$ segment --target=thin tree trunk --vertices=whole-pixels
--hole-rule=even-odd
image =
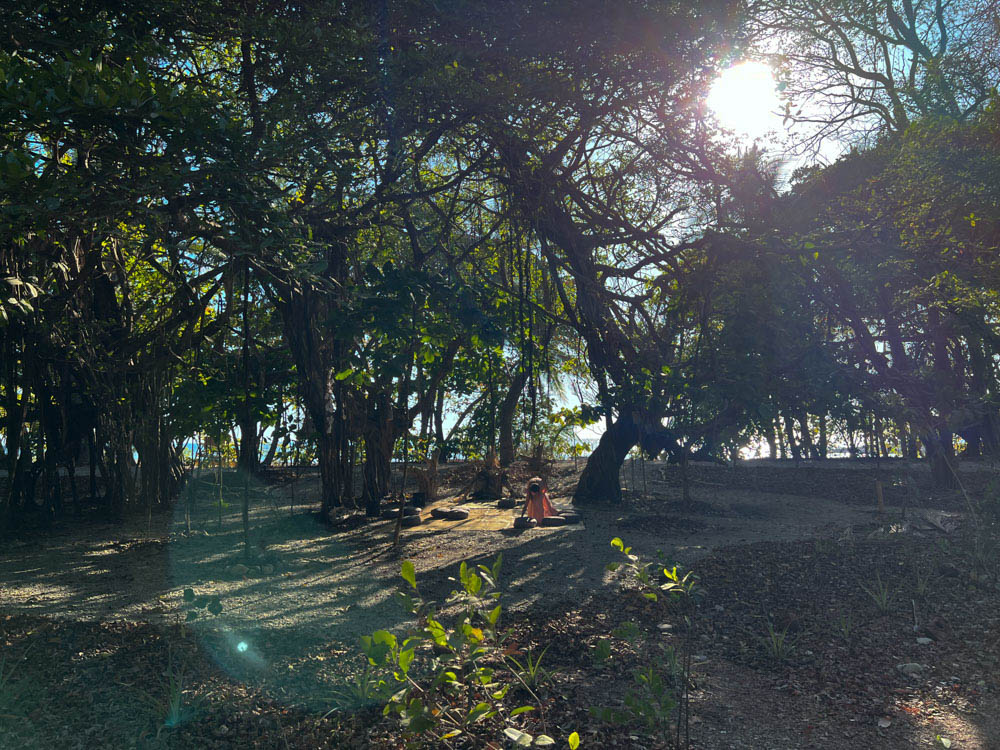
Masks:
[[[519,367],[518,371],[511,380],[511,384],[500,405],[498,426],[499,434],[499,459],[502,467],[507,467],[515,460],[515,448],[513,438],[513,425],[517,404],[522,394],[529,375],[528,371],[523,367]]]
[[[827,416],[826,413],[819,415],[819,458],[822,460],[826,460],[828,456],[828,444],[827,421]]]
[[[818,459],[818,452],[812,441],[807,412],[802,412],[799,418],[800,430],[802,437],[803,452],[806,458]]]
[[[800,448],[795,439],[794,434],[794,429],[791,417],[787,414],[783,416],[785,429],[786,433],[787,443],[792,454],[793,459],[797,462],[801,460],[801,455]]]

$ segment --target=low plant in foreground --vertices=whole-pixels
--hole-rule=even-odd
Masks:
[[[30,647],[29,645],[20,659],[10,664],[6,654],[0,656],[0,718],[15,718],[20,713],[20,709],[25,700],[23,680],[17,678],[18,667],[27,657]]]
[[[853,642],[853,638],[855,628],[855,624],[850,613],[842,613],[839,617],[836,626],[836,632],[845,642],[849,644]]]
[[[927,566],[919,565],[915,569],[913,578],[915,586],[916,595],[922,598],[929,593],[932,581],[932,572]]]
[[[687,725],[687,687],[689,683],[689,650],[680,655],[673,646],[663,645],[660,639],[646,636],[636,623],[626,622],[615,629],[612,635],[628,642],[644,659],[644,663],[632,672],[632,685],[627,689],[620,707],[599,706],[590,708],[592,716],[619,725],[640,726],[647,732],[674,746],[681,746]],[[625,563],[612,562],[606,567],[613,572],[624,566],[628,576],[638,583],[642,597],[662,605],[681,604],[690,608],[697,592],[697,578],[690,572],[681,575],[677,567],[643,561],[619,538],[614,538],[610,544],[626,557]],[[600,640],[594,656],[595,663],[600,664],[610,656],[610,645]],[[692,620],[685,616],[688,633],[692,630]],[[655,573],[656,568],[661,571],[662,578]]]
[[[887,583],[883,582],[879,573],[876,573],[875,581],[869,586],[861,584],[862,589],[870,596],[876,605],[878,611],[884,614],[889,612],[891,605],[893,592]]]
[[[202,614],[207,613],[214,616],[218,615],[224,610],[218,595],[208,596],[198,596],[192,588],[185,588],[182,593],[182,606],[186,614],[185,621],[189,622],[199,618]]]
[[[787,629],[777,630],[769,620],[766,627],[766,633],[762,639],[768,655],[774,662],[781,663],[787,660],[796,647],[793,642],[788,636]]]
[[[626,559],[624,563],[615,561],[608,563],[605,568],[613,572],[623,567],[627,576],[638,583],[643,597],[651,601],[659,601],[661,594],[668,594],[673,602],[690,602],[697,591],[697,577],[690,571],[681,575],[678,566],[666,567],[659,552],[659,560],[655,562],[642,561],[620,538],[616,537],[611,542],[611,546],[623,554]],[[655,568],[661,568],[662,582],[657,582]]]
[[[174,728],[191,718],[197,713],[200,701],[188,701],[186,694],[184,666],[180,661],[175,662],[172,651],[168,651],[168,664],[160,681],[159,688],[155,693],[143,690],[139,690],[139,697],[152,709],[160,724],[157,735],[165,728]]]
[[[499,716],[507,720],[536,708],[526,704],[510,710],[504,703],[513,681],[502,682],[503,670],[499,673],[492,665],[503,664],[502,644],[507,634],[499,628],[501,608],[497,586],[502,560],[499,556],[491,567],[480,565],[473,569],[463,562],[459,570],[459,586],[446,602],[459,610],[448,624],[434,606],[420,598],[413,565],[409,561],[402,563],[401,574],[412,591],[399,595],[405,606],[416,618],[416,623],[402,638],[382,629],[362,638],[362,646],[370,666],[390,674],[387,701],[382,713],[397,717],[404,733],[412,743],[451,747],[451,740],[466,734],[483,743],[490,741],[493,730],[484,728],[486,720]],[[546,734],[535,736],[509,725],[503,734],[518,746],[551,746],[556,742]],[[533,690],[516,671],[511,676],[534,696]],[[541,676],[540,657],[532,661],[537,677]]]
[[[611,656],[611,644],[609,640],[605,639],[600,639],[596,644],[594,649],[591,653],[591,658],[594,666],[598,669],[602,669],[606,667]]]
[[[549,647],[547,646],[536,656],[530,648],[524,656],[524,663],[510,654],[506,658],[513,671],[524,685],[531,690],[535,690],[551,680],[556,675],[554,671],[543,668],[541,663]]]
[[[333,690],[332,696],[336,706],[328,712],[326,716],[338,710],[355,710],[383,704],[389,696],[389,684],[381,673],[366,656],[361,672]]]

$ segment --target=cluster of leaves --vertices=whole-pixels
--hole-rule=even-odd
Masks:
[[[677,709],[685,707],[688,668],[685,655],[681,655],[673,646],[662,644],[661,640],[647,636],[635,622],[627,622],[615,629],[612,635],[626,642],[644,658],[644,663],[633,670],[633,684],[627,689],[620,707],[599,706],[590,708],[593,716],[609,723],[634,726],[638,725],[667,743],[678,739],[686,713]],[[680,603],[691,605],[697,592],[697,579],[691,571],[682,574],[677,567],[644,561],[617,537],[610,544],[625,556],[626,563],[611,562],[606,568],[617,572],[623,565],[627,577],[638,583],[643,597],[662,606]],[[610,656],[611,650],[608,641],[600,641],[594,658],[599,668]],[[652,571],[661,569],[662,583]],[[689,630],[691,621],[688,616],[687,623]]]
[[[182,599],[182,606],[185,612],[185,621],[192,621],[197,619],[205,612],[214,616],[221,614],[223,607],[218,595],[208,596],[197,596],[192,588],[187,588],[183,590]]]
[[[644,561],[632,551],[632,547],[625,545],[621,538],[615,537],[611,542],[612,547],[620,551],[626,560],[624,563],[615,561],[608,563],[605,569],[614,572],[624,567],[627,577],[638,583],[643,597],[654,602],[659,601],[662,593],[676,601],[691,601],[697,590],[697,578],[692,571],[682,572],[676,564],[668,568],[663,562],[662,552],[657,553],[658,561]],[[657,581],[655,571],[659,567],[663,578],[662,582]]]
[[[502,560],[499,556],[492,566],[479,565],[473,570],[464,561],[459,568],[458,586],[445,603],[458,609],[452,621],[447,623],[436,607],[419,596],[413,563],[407,561],[402,564],[401,575],[412,591],[401,592],[400,597],[409,612],[416,617],[415,625],[401,638],[384,629],[362,638],[362,647],[367,660],[366,672],[356,685],[358,697],[375,698],[388,696],[382,714],[397,717],[406,735],[417,742],[431,742],[448,747],[449,741],[464,735],[486,741],[486,721],[498,716],[510,719],[535,709],[532,705],[523,705],[509,710],[504,702],[515,682],[502,680],[503,648],[506,633],[499,628],[501,609],[497,587]],[[547,735],[535,736],[509,725],[503,733],[519,746],[551,746],[555,741]],[[579,736],[569,739],[571,748],[579,745]],[[532,690],[516,673],[512,673],[516,681]],[[536,674],[540,657],[534,663]],[[383,671],[387,677],[376,676]]]

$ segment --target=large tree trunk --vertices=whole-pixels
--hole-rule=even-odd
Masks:
[[[769,449],[769,459],[775,459],[778,457],[777,443],[773,423],[771,423],[764,428],[764,436]]]
[[[923,438],[931,473],[932,482],[935,487],[943,489],[951,489],[957,486],[956,480],[952,432],[945,429],[938,429],[925,434]]]
[[[320,471],[322,499],[320,512],[322,519],[326,520],[331,510],[341,505],[341,501],[339,489],[341,484],[340,477],[337,444],[333,435],[325,431],[317,431],[317,444],[318,460]]]
[[[639,427],[630,415],[624,414],[611,424],[601,437],[597,446],[588,459],[580,478],[572,500],[576,504],[593,504],[598,503],[621,504],[622,498],[619,477],[621,467],[627,454],[638,442],[640,435]]]
[[[366,515],[374,517],[381,513],[381,500],[389,493],[392,455],[395,444],[397,427],[389,392],[383,392],[376,395],[369,404],[365,434],[365,454],[363,468],[364,483],[363,487]]]
[[[290,285],[282,290],[285,296],[277,299],[277,305],[282,317],[285,337],[293,356],[304,406],[317,436],[321,482],[321,516],[326,519],[330,511],[341,504],[342,479],[338,457],[337,414],[335,409],[333,367],[336,363],[336,357],[329,342],[322,337],[318,323],[323,313],[329,313],[327,299],[320,299],[320,293],[310,289],[299,289]]]

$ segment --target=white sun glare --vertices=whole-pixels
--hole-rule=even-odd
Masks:
[[[745,137],[755,138],[764,135],[767,131],[779,127],[781,119],[777,112],[779,105],[776,86],[770,67],[760,62],[744,62],[724,71],[713,84],[707,98],[707,103],[723,127]]]

